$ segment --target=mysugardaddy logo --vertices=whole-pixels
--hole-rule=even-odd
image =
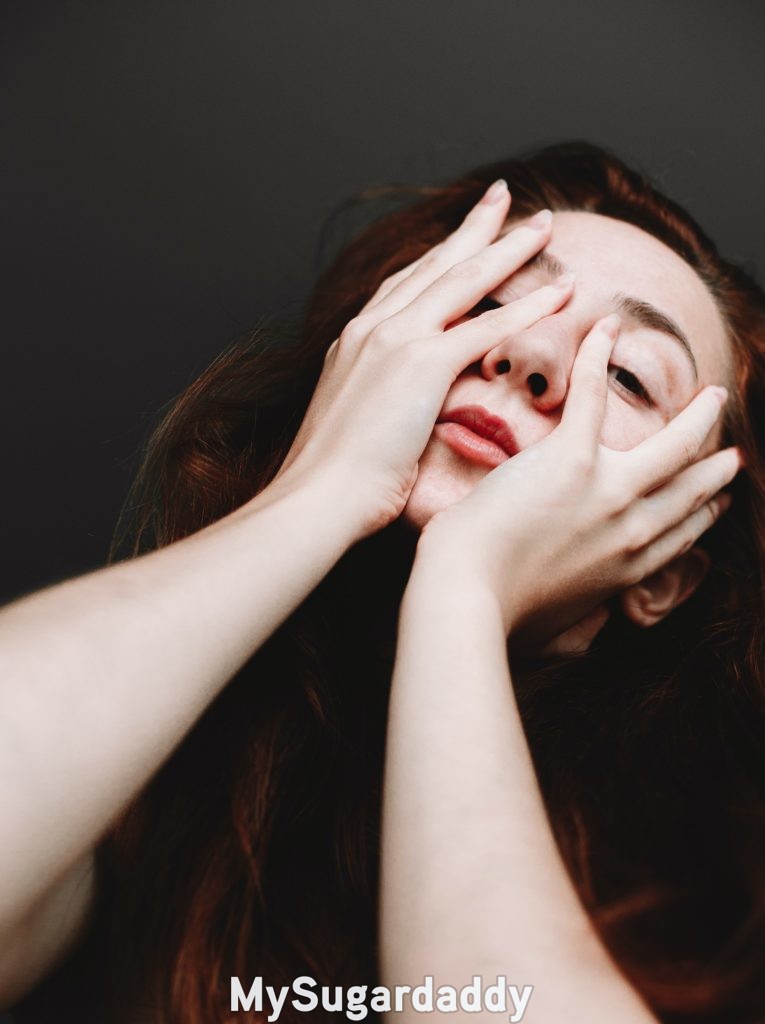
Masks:
[[[347,987],[319,985],[316,980],[308,976],[297,977],[289,986],[274,987],[265,985],[263,977],[256,977],[246,992],[239,977],[231,977],[231,1011],[267,1012],[268,1022],[276,1022],[291,995],[290,1005],[297,1011],[309,1013],[321,1007],[328,1012],[343,1012],[350,1021],[364,1020],[370,1012],[380,1013],[410,1009],[416,1012],[429,1013],[436,1011],[447,1013],[487,1011],[507,1015],[506,1019],[513,1024],[523,1021],[533,989],[531,985],[518,986],[508,983],[506,976],[498,976],[494,982],[485,986],[481,977],[476,975],[469,984],[459,988],[448,985],[435,986],[433,976],[426,976],[418,986],[398,985],[394,987],[357,985]]]

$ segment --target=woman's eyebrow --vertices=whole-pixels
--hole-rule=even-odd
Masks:
[[[698,368],[694,354],[686,335],[674,320],[650,303],[621,293],[616,293],[612,299],[627,318],[643,326],[660,331],[676,340],[688,357],[692,367],[695,380],[698,381]]]
[[[686,335],[675,320],[649,302],[617,291],[612,297],[612,301],[620,312],[629,320],[642,326],[662,332],[677,341],[690,361],[696,381],[698,381],[698,368],[694,353]],[[556,257],[545,250],[542,250],[525,264],[523,269],[533,268],[555,277],[567,272],[568,268]]]
[[[569,270],[561,261],[546,250],[542,248],[537,254],[527,261],[521,269],[525,269],[529,268],[541,270],[551,276],[559,276]]]

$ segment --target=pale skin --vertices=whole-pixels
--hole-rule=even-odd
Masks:
[[[424,528],[402,610],[390,710],[384,805],[381,951],[383,978],[387,984],[416,984],[427,974],[458,988],[479,972],[488,983],[501,974],[522,983],[553,977],[556,985],[539,985],[524,1020],[646,1021],[654,1018],[609,960],[568,882],[550,832],[515,705],[506,654],[506,637],[536,621],[542,636],[574,634],[581,648],[604,623],[599,599],[621,591],[634,618],[648,626],[688,594],[680,563],[692,556],[692,543],[723,509],[724,501],[698,504],[702,473],[736,473],[738,453],[722,452],[687,469],[689,451],[714,448],[724,393],[709,389],[658,435],[649,420],[673,418],[708,379],[725,379],[729,359],[722,324],[710,301],[701,309],[713,318],[691,356],[677,351],[677,339],[650,339],[653,358],[615,346],[619,325],[609,318],[592,323],[612,295],[601,287],[588,229],[602,233],[601,219],[584,214],[588,292],[579,303],[505,339],[455,383],[444,409],[479,403],[506,417],[520,442],[521,453],[492,472],[464,460],[437,436],[428,445],[405,514]],[[651,405],[635,403],[611,386],[609,366],[620,367],[628,358],[643,380],[658,358],[665,371],[653,380]],[[659,304],[661,283],[674,257],[657,253],[655,273],[636,282],[640,297]],[[687,306],[675,300],[668,308],[688,323],[701,296],[688,279]],[[550,386],[535,396],[528,385],[531,373],[544,373]],[[503,358],[518,369],[515,378],[495,372]],[[566,226],[578,215],[567,214],[556,252],[566,251]],[[528,292],[528,272],[514,278]],[[629,402],[625,417],[614,400]],[[608,272],[609,283],[629,275]],[[636,332],[646,347],[644,324]]]
[[[651,1019],[591,935],[554,848],[515,711],[504,651],[505,639],[523,625],[542,643],[586,643],[605,597],[638,587],[693,550],[692,544],[726,506],[717,495],[739,468],[737,452],[712,452],[722,396],[703,384],[725,382],[727,353],[718,316],[696,323],[675,296],[671,309],[694,342],[699,377],[689,386],[682,363],[656,349],[674,383],[664,411],[616,416],[606,366],[615,341],[604,328],[597,284],[536,282],[489,314],[467,317],[479,299],[503,284],[557,236],[550,222],[502,231],[511,200],[501,187],[497,198],[476,205],[459,230],[422,260],[387,281],[329,350],[318,387],[294,445],[274,482],[234,514],[170,547],[36,593],[0,611],[0,812],[5,834],[0,849],[0,946],[11,953],[0,966],[0,997],[9,1006],[61,958],[84,928],[92,900],[92,848],[232,676],[352,545],[401,516],[423,532],[405,600],[394,681],[386,780],[382,949],[384,981],[392,984],[443,968],[481,972],[514,953],[513,936],[493,929],[457,962],[450,936],[473,921],[463,879],[480,875],[479,901],[518,901],[517,888],[498,865],[517,862],[519,879],[534,869],[500,813],[496,848],[487,843],[487,822],[499,806],[521,823],[527,849],[546,864],[547,895],[530,877],[529,902],[518,909],[530,928],[529,969],[546,957],[546,976],[557,976],[574,1006],[584,991],[576,969],[584,957],[588,999],[597,985],[627,1021]],[[563,317],[569,346],[557,365],[565,385],[557,406],[527,408],[523,452],[489,473],[464,464],[447,474],[443,463],[454,456],[433,433],[438,412],[479,384],[500,390],[499,376],[479,380],[474,372],[502,348]],[[463,864],[443,862],[442,890],[456,893],[447,922],[426,891],[415,905],[414,923],[401,919],[440,830],[452,828],[454,809],[438,799],[449,771],[443,759],[454,725],[445,708],[469,723],[486,757],[472,761],[461,796],[468,801],[491,769],[495,785],[458,852]],[[565,455],[591,482],[574,510],[570,492],[541,492],[551,475],[534,469]],[[443,590],[463,594],[447,677],[440,671],[434,631],[458,612]],[[523,514],[542,499],[549,508],[545,551],[526,551]],[[412,799],[433,808],[417,831],[400,777],[406,774]],[[424,744],[425,711],[440,701],[444,711]],[[437,678],[450,699],[432,690]],[[678,294],[692,283],[678,276]],[[521,514],[507,521],[513,502]]]

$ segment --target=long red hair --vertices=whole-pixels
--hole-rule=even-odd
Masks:
[[[737,372],[737,393],[726,418],[728,439],[743,446],[748,470],[736,483],[733,507],[704,540],[714,565],[697,594],[659,626],[642,631],[615,615],[587,657],[552,666],[528,666],[517,694],[554,832],[574,883],[613,957],[662,1021],[751,1022],[765,1019],[765,669],[763,587],[765,528],[765,299],[745,273],[725,261],[689,215],[612,155],[586,143],[570,143],[478,169],[450,185],[423,190],[417,201],[374,221],[321,275],[300,328],[284,339],[266,327],[228,349],[175,401],[152,437],[128,505],[137,551],[170,543],[227,514],[270,482],[290,445],[321,371],[324,352],[380,282],[452,231],[491,180],[508,180],[517,217],[541,208],[587,210],[628,221],[658,237],[686,260],[711,288],[728,326]],[[398,603],[412,558],[412,538],[396,523],[350,551],[305,602],[230,683],[123,816],[97,852],[110,971],[111,1022],[140,990],[162,1024],[213,1024],[237,1019],[228,1009],[230,976],[284,986],[304,973],[327,985],[376,983],[376,908],[383,743]],[[280,1018],[287,1024],[305,1017],[286,1006]]]

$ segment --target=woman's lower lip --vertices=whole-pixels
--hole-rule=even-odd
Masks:
[[[510,457],[506,451],[494,442],[475,433],[462,424],[446,421],[435,424],[434,434],[448,445],[455,451],[472,461],[486,465],[493,468],[499,465]]]

